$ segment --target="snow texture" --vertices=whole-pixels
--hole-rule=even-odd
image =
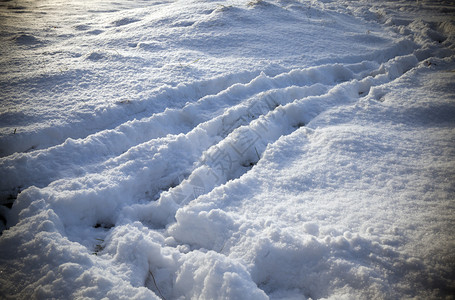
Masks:
[[[453,1],[401,1],[261,0],[191,1],[175,0],[101,1],[21,0],[0,2],[0,232],[0,299],[455,299],[455,109],[455,7]]]

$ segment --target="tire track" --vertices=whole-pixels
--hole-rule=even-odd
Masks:
[[[216,95],[205,97],[178,110],[172,109],[137,122],[134,127],[125,123],[122,134],[132,146],[125,153],[108,158],[100,162],[81,166],[76,164],[81,156],[93,154],[105,159],[97,147],[122,144],[126,140],[114,139],[118,132],[106,131],[107,139],[94,142],[89,139],[75,141],[69,140],[61,146],[29,154],[10,157],[10,166],[16,164],[15,172],[6,177],[2,184],[3,195],[17,187],[19,182],[44,186],[57,192],[46,200],[61,213],[70,225],[82,221],[72,215],[84,216],[82,222],[93,226],[97,224],[116,224],[124,218],[139,219],[154,228],[162,228],[175,220],[175,214],[178,208],[234,178],[238,178],[249,170],[258,161],[269,144],[309,122],[319,114],[332,107],[349,103],[368,93],[370,87],[391,81],[417,64],[418,60],[412,55],[396,58],[380,66],[371,61],[345,66],[337,64],[293,71],[272,77],[262,74],[247,84],[235,84]],[[144,142],[135,140],[127,134],[133,135],[130,130],[144,130],[143,126],[152,129],[159,126],[162,131],[153,138]],[[58,155],[51,151],[76,154],[71,159],[75,162],[75,166],[57,162],[55,166],[42,166],[39,162],[49,160],[46,155],[58,159]],[[22,179],[20,172],[34,172],[33,164],[39,169],[40,179],[33,178],[28,181]],[[180,133],[170,133],[165,129],[181,123]],[[67,166],[71,169],[64,172],[54,171]],[[110,199],[109,207],[103,205],[105,199]],[[86,209],[97,202],[96,209]],[[17,204],[19,210],[27,203]],[[65,178],[54,181],[61,174]],[[120,195],[132,195],[127,199]],[[88,187],[97,186],[96,190]],[[8,201],[15,200],[11,196]]]
[[[184,171],[178,175],[178,184],[161,193],[157,201],[127,209],[126,219],[138,219],[156,228],[162,228],[175,220],[175,211],[198,197],[209,193],[215,188],[224,184],[230,180],[238,178],[250,170],[260,159],[269,144],[273,143],[283,136],[290,134],[299,128],[310,122],[320,114],[333,107],[352,103],[367,95],[372,87],[381,85],[396,79],[417,65],[418,61],[414,55],[409,55],[393,59],[361,79],[354,79],[337,84],[322,94],[296,98],[292,101],[274,102],[274,109],[258,106],[259,117],[245,120],[246,124],[236,127],[217,143],[211,145],[205,149],[199,149],[202,153],[198,160],[194,163],[192,171],[187,177]],[[279,94],[275,89],[268,96],[275,95],[277,100]],[[207,121],[207,128],[211,127]],[[267,103],[265,99],[263,103]]]
[[[340,65],[327,65],[301,70],[296,70],[273,77],[261,74],[247,83],[236,83],[213,95],[207,95],[194,102],[187,103],[183,108],[167,109],[163,112],[144,118],[127,122],[114,129],[105,130],[78,140],[69,139],[63,144],[46,149],[35,151],[31,153],[19,153],[0,159],[0,163],[5,167],[0,172],[6,178],[0,185],[0,190],[2,201],[9,198],[15,198],[18,192],[32,185],[43,187],[60,178],[69,178],[76,177],[89,173],[97,173],[122,161],[122,154],[127,152],[144,143],[170,135],[186,134],[199,125],[210,120],[216,120],[217,116],[223,116],[224,111],[229,113],[222,118],[225,128],[222,132],[226,133],[238,126],[244,125],[243,120],[238,114],[250,114],[252,118],[259,116],[264,110],[258,104],[261,97],[273,97],[285,102],[275,104],[268,100],[268,106],[282,104],[295,98],[324,92],[326,87],[358,77],[363,73],[372,71],[375,65],[371,63],[364,63],[355,65],[344,66]],[[279,96],[280,90],[284,90],[283,95]],[[67,153],[72,153],[71,157],[67,157]]]

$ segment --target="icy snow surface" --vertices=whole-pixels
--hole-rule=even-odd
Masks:
[[[0,298],[17,299],[425,299],[453,298],[455,291],[455,50],[455,6],[453,1],[306,1],[302,0],[146,1],[17,0],[0,2],[0,231]]]

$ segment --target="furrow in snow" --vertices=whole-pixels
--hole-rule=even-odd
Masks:
[[[61,145],[29,153],[15,154],[0,160],[5,167],[0,172],[7,172],[8,176],[0,185],[0,190],[3,201],[8,198],[13,198],[20,190],[32,185],[44,187],[57,178],[76,177],[84,173],[99,172],[106,167],[105,161],[118,161],[115,157],[120,156],[129,149],[148,141],[160,138],[170,134],[175,135],[188,132],[200,124],[223,114],[227,110],[227,115],[222,117],[224,129],[218,135],[225,134],[243,124],[245,119],[258,117],[263,111],[253,111],[259,108],[258,99],[268,97],[268,105],[281,105],[296,98],[323,92],[325,86],[329,87],[335,84],[356,78],[362,77],[375,71],[378,66],[370,61],[358,64],[345,66],[339,65],[327,65],[301,70],[297,70],[271,77],[261,74],[245,85],[239,83],[232,85],[215,95],[209,95],[201,98],[197,101],[189,103],[180,109],[166,109],[165,111],[140,120],[136,120],[125,123],[112,130],[105,130],[84,139],[75,140],[69,139]],[[280,89],[284,89],[284,93],[280,94]],[[70,158],[67,153],[74,153]],[[208,129],[211,125],[204,125]],[[272,97],[279,100],[270,100]],[[238,116],[242,114],[249,116]]]
[[[32,131],[21,132],[21,128],[12,134],[6,134],[0,135],[0,157],[5,157],[16,152],[23,153],[55,146],[66,138],[83,139],[99,133],[99,128],[109,129],[113,129],[123,124],[138,118],[146,118],[148,115],[169,109],[180,109],[188,103],[207,96],[214,95],[235,84],[243,84],[247,83],[256,77],[258,73],[248,72],[232,74],[204,81],[198,81],[188,84],[180,84],[173,88],[164,87],[154,91],[152,96],[145,100],[137,101],[130,101],[130,99],[119,99],[114,103],[109,104],[89,114],[79,113],[81,120],[75,124],[67,124],[61,125],[55,124],[51,127],[36,128]],[[74,132],[74,127],[79,125],[86,130]]]
[[[151,225],[161,227],[173,221],[177,208],[202,194],[208,193],[215,187],[223,184],[228,180],[239,177],[255,164],[268,144],[308,122],[329,107],[342,104],[351,99],[367,94],[371,86],[377,85],[393,80],[417,64],[418,60],[412,55],[395,58],[375,69],[373,63],[360,63],[347,67],[338,65],[292,71],[272,78],[261,75],[246,85],[235,85],[220,94],[201,99],[199,103],[192,104],[180,111],[171,111],[182,118],[189,111],[194,117],[201,113],[201,108],[196,108],[204,102],[213,103],[210,97],[235,98],[235,91],[240,88],[240,95],[248,92],[251,96],[247,99],[239,100],[239,104],[229,109],[215,105],[221,114],[208,114],[208,118],[215,116],[208,121],[201,123],[188,132],[154,139],[130,148],[126,153],[108,160],[98,165],[76,169],[70,178],[52,182],[47,188],[65,191],[65,197],[53,196],[50,200],[64,215],[68,214],[67,222],[76,224],[82,220],[91,224],[102,223],[115,223],[118,208],[140,202],[146,202],[157,199],[159,193],[173,186],[177,187],[162,194],[158,202],[148,209],[143,209],[132,206],[127,208],[127,214],[136,214],[137,209],[141,210],[139,219],[147,219]],[[4,201],[12,201],[5,197],[16,187],[21,172],[17,172],[15,179],[11,174],[6,178],[3,190]],[[99,209],[85,209],[91,205],[83,205],[85,201],[102,203],[106,197],[110,199],[110,209],[100,206]],[[227,169],[218,161],[223,155],[232,157]],[[326,94],[327,86],[320,84],[307,85],[317,81],[336,85]],[[22,155],[24,170],[31,165]],[[61,147],[71,147],[76,141],[71,140]],[[99,144],[87,147],[95,152]],[[15,208],[19,209],[27,204],[27,200]],[[99,186],[96,190],[87,189],[88,186]],[[74,145],[74,150],[85,144],[82,139],[81,145]],[[129,199],[124,199],[123,194],[130,194]],[[13,160],[17,169],[19,160]],[[150,212],[148,217],[144,216],[144,212]],[[37,180],[31,184],[39,184]],[[171,114],[170,110],[164,114]]]
[[[326,110],[335,106],[344,105],[351,103],[361,97],[367,95],[371,87],[384,84],[397,78],[418,64],[418,60],[412,55],[396,58],[381,66],[373,75],[360,80],[355,79],[336,85],[326,93],[322,95],[305,97],[277,106],[272,110],[261,114],[261,117],[235,129],[221,141],[207,149],[197,163],[193,166],[193,170],[187,179],[183,180],[177,186],[162,193],[158,201],[143,205],[132,206],[126,209],[127,219],[138,219],[155,227],[161,227],[173,222],[176,209],[185,205],[200,196],[208,193],[216,187],[224,184],[228,181],[239,177],[252,168],[258,161],[269,144],[273,143],[283,136],[289,134],[308,123]],[[184,179],[184,172],[180,178]],[[202,246],[207,247],[207,243]]]

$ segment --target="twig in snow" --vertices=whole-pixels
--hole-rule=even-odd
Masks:
[[[254,147],[255,150],[258,157],[258,162],[260,159],[260,155],[259,155],[256,147]]]
[[[155,278],[152,272],[149,269],[149,272],[152,278],[154,285],[160,296],[163,300],[167,300],[166,299],[162,294],[160,290],[157,285]]]
[[[179,61],[179,64],[181,68],[187,67],[194,63],[198,62],[200,59],[201,58],[197,59],[187,64],[182,65]]]

